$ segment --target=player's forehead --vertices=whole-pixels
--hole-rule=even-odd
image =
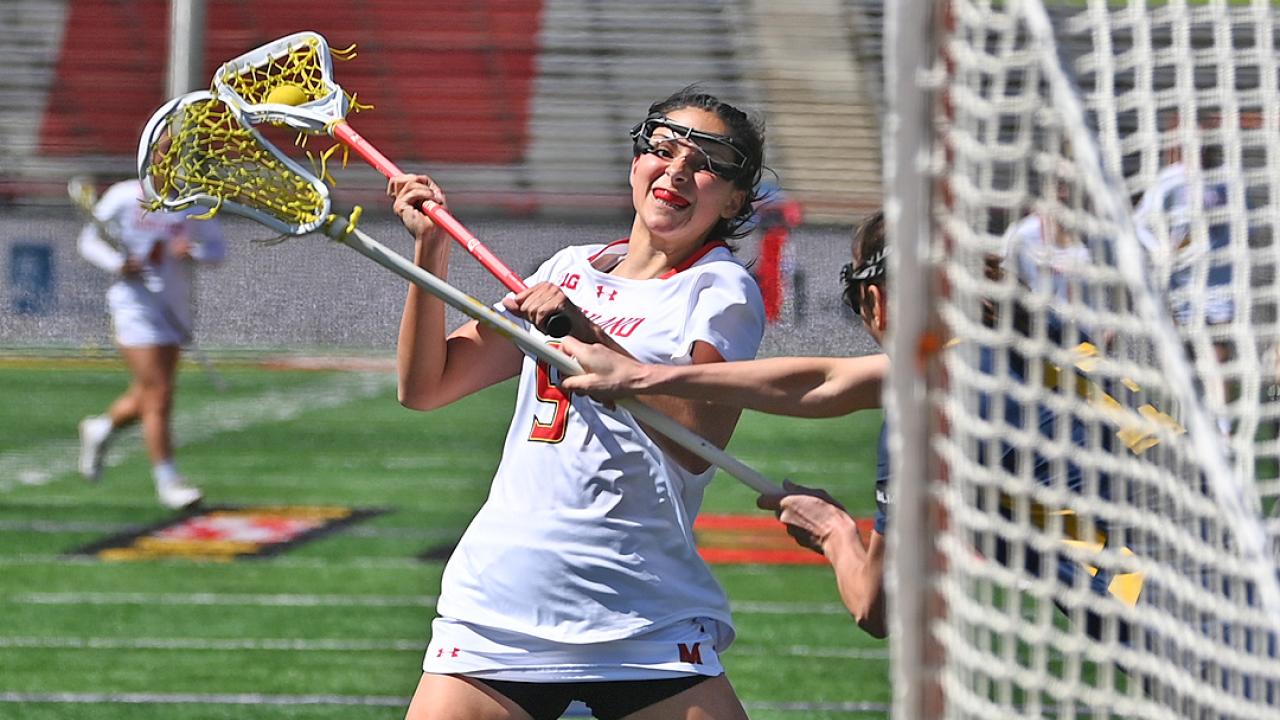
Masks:
[[[670,122],[696,131],[710,134],[726,136],[730,136],[730,129],[723,119],[713,112],[699,108],[687,107],[670,111],[664,114],[665,119]]]

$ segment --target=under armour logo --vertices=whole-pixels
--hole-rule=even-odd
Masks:
[[[460,648],[455,647],[450,649],[442,648],[438,649],[436,657],[438,658],[446,656],[445,655],[447,651],[449,656],[455,658],[459,656],[460,652]]]
[[[597,296],[608,301],[612,301],[616,298],[617,290],[608,290],[608,296],[605,298],[606,288],[602,286],[597,286]]]

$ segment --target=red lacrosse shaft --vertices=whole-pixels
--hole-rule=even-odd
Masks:
[[[517,293],[526,290],[527,286],[521,277],[513,271],[443,207],[433,201],[427,200],[419,208],[437,225],[442,228],[458,242],[509,290]],[[332,125],[333,135],[364,158],[368,163],[388,178],[402,173],[401,169],[343,120]]]

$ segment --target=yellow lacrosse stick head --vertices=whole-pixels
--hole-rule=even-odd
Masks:
[[[137,160],[139,177],[152,209],[175,211],[197,206],[209,208],[208,216],[224,210],[255,220],[285,235],[301,235],[320,228],[330,213],[329,188],[311,172],[281,152],[252,127],[245,123],[234,109],[207,91],[185,94],[166,103],[150,119],[140,140]]]

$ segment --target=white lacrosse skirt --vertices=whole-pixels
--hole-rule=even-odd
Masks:
[[[144,288],[130,287],[134,282],[118,282],[109,292],[108,297],[115,342],[121,347],[138,347],[182,345],[186,340],[187,333],[180,323],[190,318],[189,305],[184,297],[174,303],[174,308],[167,308],[168,300],[165,293],[152,293]]]
[[[724,673],[710,629],[714,623],[704,618],[687,619],[651,632],[617,640],[587,644],[562,643],[465,623],[447,618],[436,618],[432,624],[432,636],[423,664],[424,672],[439,674],[460,674],[485,679],[524,682],[582,682],[668,679],[692,675],[718,676]]]

